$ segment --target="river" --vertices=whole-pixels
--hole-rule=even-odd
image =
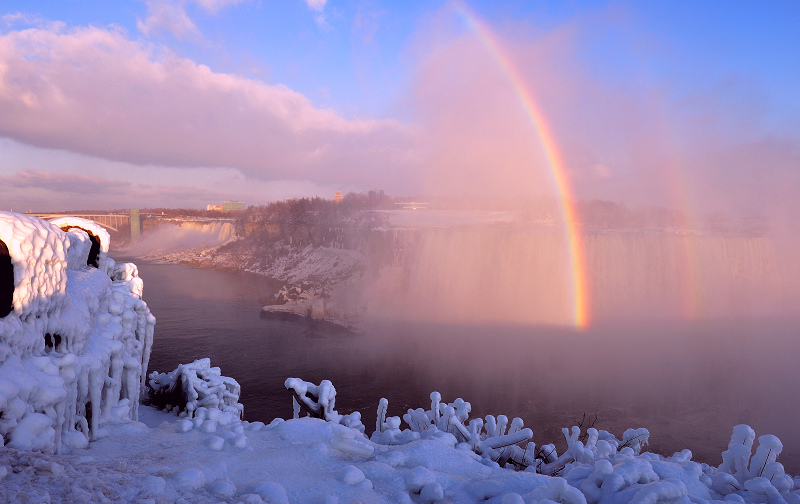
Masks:
[[[330,378],[337,390],[337,410],[342,413],[360,410],[369,434],[374,430],[376,410],[380,397],[389,399],[389,416],[401,416],[409,408],[430,408],[429,393],[437,389],[449,403],[459,396],[472,403],[472,417],[490,414],[522,417],[538,445],[555,441],[561,453],[565,444],[559,429],[583,422],[620,436],[626,428],[648,427],[651,451],[666,455],[689,447],[698,461],[718,465],[734,424],[751,424],[757,435],[775,434],[785,443],[780,460],[791,475],[800,472],[800,438],[795,427],[800,416],[800,369],[798,362],[798,320],[754,319],[687,323],[667,320],[597,326],[585,332],[549,327],[486,325],[442,325],[389,322],[376,324],[361,336],[310,328],[304,321],[262,320],[258,299],[273,294],[281,284],[253,274],[199,269],[173,264],[152,264],[136,260],[144,286],[144,298],[157,320],[150,370],[171,371],[179,364],[206,357],[241,384],[245,419],[268,422],[274,417],[291,418],[291,397],[282,384],[290,376],[314,382]]]

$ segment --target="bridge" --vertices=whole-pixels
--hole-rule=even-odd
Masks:
[[[118,232],[122,226],[128,225],[130,227],[131,239],[136,241],[139,237],[141,232],[141,219],[138,208],[131,208],[129,214],[115,213],[102,213],[98,212],[92,213],[34,213],[28,214],[46,220],[67,216],[84,218],[95,222],[108,229]]]
[[[69,213],[67,214],[29,214],[45,220],[49,220],[54,218],[70,216],[71,217],[78,217],[94,221],[106,228],[116,231],[119,231],[119,226],[130,223],[130,216],[126,214],[93,214]]]

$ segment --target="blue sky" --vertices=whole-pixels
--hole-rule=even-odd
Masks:
[[[395,194],[484,191],[496,195],[520,190],[531,195],[553,193],[551,176],[533,146],[538,139],[519,112],[518,97],[450,2],[196,0],[84,1],[4,1],[0,15],[0,183],[5,196],[0,208],[31,207],[42,209],[130,206],[200,206],[227,198],[262,203],[273,199],[379,187]],[[800,171],[800,5],[796,2],[577,2],[499,2],[464,2],[493,32],[540,102],[556,135],[578,197],[675,206],[688,199],[698,211],[768,212],[790,208]],[[58,189],[67,177],[78,177],[97,193],[95,198]]]

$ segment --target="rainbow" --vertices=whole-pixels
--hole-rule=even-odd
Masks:
[[[576,209],[574,205],[574,198],[565,167],[550,127],[526,83],[524,79],[502,47],[497,37],[490,28],[486,25],[461,2],[454,2],[455,10],[462,15],[468,26],[479,38],[500,69],[508,79],[522,104],[523,108],[543,147],[548,165],[556,186],[561,212],[566,226],[572,275],[573,307],[573,323],[579,330],[588,327],[590,315],[585,265]]]
[[[708,294],[705,290],[701,276],[700,262],[702,253],[693,230],[696,226],[698,219],[695,213],[690,192],[691,185],[686,178],[682,160],[679,149],[668,148],[663,156],[665,164],[664,171],[665,175],[663,183],[668,189],[668,194],[676,207],[683,210],[683,220],[678,224],[684,228],[684,234],[678,238],[678,262],[681,269],[679,279],[682,285],[680,315],[689,320],[700,320],[706,317],[708,308],[707,303]],[[659,102],[660,106],[656,118],[656,124],[659,129],[661,138],[667,139],[669,145],[680,145],[675,132],[666,119],[663,103]]]

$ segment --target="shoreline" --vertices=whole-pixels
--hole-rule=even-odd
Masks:
[[[281,278],[253,268],[231,266],[225,261],[215,261],[213,257],[206,260],[198,259],[216,248],[183,251],[164,254],[126,255],[127,250],[120,249],[114,250],[122,256],[137,261],[143,261],[155,264],[177,264],[194,268],[227,272],[254,274],[282,286],[258,299],[262,307],[259,317],[267,319],[305,321],[312,333],[321,330],[359,334],[363,332],[363,310],[359,313],[351,307],[342,307],[335,303],[326,302],[343,283],[354,280],[358,273],[350,275],[345,279],[338,282],[324,281],[313,281],[307,278],[291,280],[287,278]],[[311,291],[316,293],[307,297],[290,299],[284,298],[284,302],[268,304],[263,302],[270,298],[278,302],[280,293],[292,289],[299,289],[303,293]],[[329,310],[334,310],[334,314],[330,314]],[[195,257],[185,257],[192,254]]]

